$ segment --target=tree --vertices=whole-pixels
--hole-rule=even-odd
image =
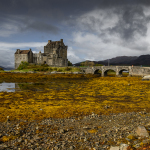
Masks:
[[[29,63],[25,61],[21,61],[21,63],[17,69],[19,70],[26,69],[29,64]]]
[[[73,66],[73,65],[69,60],[68,62],[68,66]]]
[[[95,66],[104,66],[101,64],[95,64]]]

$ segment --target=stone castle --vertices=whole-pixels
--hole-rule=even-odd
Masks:
[[[48,40],[48,44],[45,46],[44,47],[44,53],[41,53],[41,51],[38,53],[33,53],[31,49],[27,50],[23,50],[17,49],[15,53],[15,68],[16,70],[19,66],[21,62],[21,61],[25,61],[29,63],[38,64],[49,64],[47,65],[52,66],[59,67],[68,66],[67,52],[67,48],[69,48],[63,43],[63,39],[59,40],[61,41],[54,41]]]

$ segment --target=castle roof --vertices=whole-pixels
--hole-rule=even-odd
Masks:
[[[21,50],[20,49],[19,54],[28,54],[30,50]],[[15,53],[16,54],[18,54],[17,50]]]

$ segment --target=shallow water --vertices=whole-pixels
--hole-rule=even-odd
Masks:
[[[0,83],[0,92],[10,92],[25,91],[43,91],[45,87],[46,84],[42,83],[10,83],[2,82],[4,83]]]
[[[6,92],[4,91],[9,92],[15,92],[15,83],[8,83],[2,82],[4,83],[0,83],[0,92]]]
[[[72,80],[63,80],[59,81],[58,79],[55,79],[51,82],[30,82],[18,83],[12,82],[8,83],[4,81],[1,83],[0,84],[0,92],[10,92],[27,91],[44,91],[48,89],[50,89],[57,90],[57,91],[70,88],[70,87],[73,83],[75,85],[77,83],[81,83],[85,80],[80,79],[76,80],[70,79]]]

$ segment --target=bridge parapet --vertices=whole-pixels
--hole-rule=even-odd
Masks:
[[[92,67],[86,67],[81,69],[87,74],[93,74],[97,71],[100,70],[101,72],[101,76],[105,76],[108,70],[114,70],[116,72],[116,76],[121,76],[123,71],[127,71],[129,72],[129,76],[139,76],[150,75],[150,67],[146,67],[132,66],[96,66]]]

